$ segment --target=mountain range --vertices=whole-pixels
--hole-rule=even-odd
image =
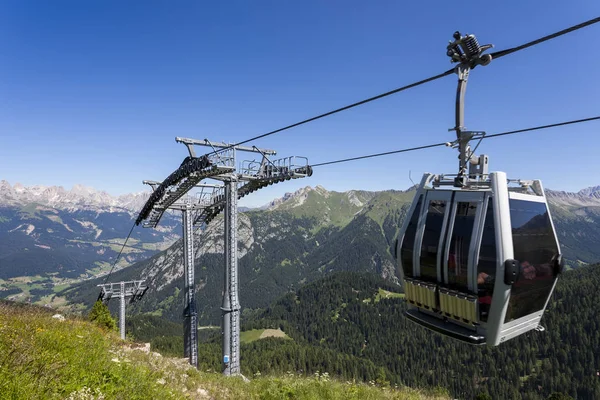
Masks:
[[[104,191],[99,191],[93,188],[77,184],[73,186],[71,190],[66,190],[61,186],[48,186],[38,185],[27,187],[15,182],[14,186],[3,179],[0,183],[0,206],[22,206],[33,203],[56,209],[74,211],[86,210],[108,212],[122,211],[137,215],[149,196],[150,192],[144,192],[113,196]]]
[[[320,186],[303,188],[275,200],[262,209],[240,213],[238,231],[240,296],[243,309],[247,312],[264,307],[279,296],[333,272],[346,271],[375,273],[391,282],[397,281],[392,247],[414,195],[414,187],[404,191],[392,190],[377,192],[355,190],[344,192],[329,191]],[[563,252],[569,267],[600,261],[600,250],[597,246],[600,240],[600,186],[573,193],[548,191],[548,199]],[[183,273],[181,240],[166,250],[113,274],[111,281],[145,278],[150,287],[143,302],[135,306],[134,312],[151,312],[175,321],[181,320]],[[206,229],[195,236],[195,266],[197,299],[200,322],[207,324],[218,324],[220,315],[219,307],[223,281],[223,218],[216,218]],[[88,306],[97,298],[96,281],[91,281],[60,293],[73,303]]]
[[[49,187],[41,186],[25,187],[17,183],[13,187],[7,181],[0,181],[0,297],[16,296],[24,301],[34,293],[95,276],[104,275],[114,262],[132,226],[137,213],[148,197],[149,193],[130,194],[117,197],[76,184],[70,191],[54,186]],[[180,236],[180,218],[170,213],[165,213],[161,226],[154,230],[135,229],[116,268],[120,268],[145,259],[174,243]]]

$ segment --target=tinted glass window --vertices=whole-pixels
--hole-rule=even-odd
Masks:
[[[552,266],[553,258],[557,256],[558,250],[547,208],[545,203],[531,202],[524,200],[509,199],[514,253],[514,258],[520,262],[521,266],[519,277],[513,285],[505,322],[525,316],[540,310],[543,308],[550,294],[555,278],[554,270]]]
[[[438,247],[442,233],[442,228],[445,212],[447,205],[446,201],[433,200],[429,202],[426,218],[420,256],[420,276],[422,280],[437,282],[437,263]]]
[[[469,250],[477,209],[477,203],[461,202],[457,202],[456,214],[452,231],[452,235],[448,251],[448,284],[450,288],[464,292],[468,292],[468,266]]]
[[[417,230],[417,226],[422,204],[422,195],[420,195],[413,213],[411,217],[405,233],[401,247],[401,259],[404,275],[410,277],[414,277],[413,268],[413,258],[415,238]]]
[[[485,216],[484,224],[477,268],[477,280],[478,296],[480,316],[480,320],[484,322],[487,321],[492,298],[495,281],[497,261],[495,228],[493,210],[493,202],[490,197]]]

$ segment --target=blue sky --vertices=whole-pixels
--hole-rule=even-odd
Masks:
[[[456,2],[346,1],[240,1],[218,2],[182,1],[56,1],[2,1],[0,10],[0,179],[26,184],[61,185],[68,189],[77,182],[116,194],[145,190],[142,179],[164,180],[186,156],[185,146],[175,143],[175,136],[236,142],[444,71],[452,67],[444,49],[455,30],[476,34],[481,44],[494,43],[495,51],[514,46],[600,15],[599,1],[504,1],[460,8]],[[600,115],[600,55],[597,51],[600,23],[502,59],[472,71],[467,92],[466,128],[495,132]],[[281,156],[305,155],[312,163],[451,140],[455,133],[446,131],[454,125],[455,75],[253,143],[261,147],[276,149]],[[492,170],[506,171],[510,177],[542,180],[546,188],[574,191],[600,183],[600,122],[488,140],[479,148],[490,156]],[[365,189],[369,190],[404,189],[410,186],[409,170],[416,183],[423,172],[456,173],[457,163],[455,150],[440,148],[318,168],[311,178],[274,185],[245,199],[243,205],[255,206],[305,185],[321,185],[331,190]]]

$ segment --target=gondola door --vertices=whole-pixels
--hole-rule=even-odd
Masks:
[[[443,282],[441,264],[443,249],[444,237],[447,227],[449,211],[453,195],[453,191],[443,191],[429,190],[426,195],[425,202],[419,224],[416,247],[419,251],[415,251],[415,257],[414,264],[416,267],[416,275],[418,279],[425,282],[438,283]]]
[[[440,285],[438,293],[440,313],[451,321],[467,328],[474,328],[479,324],[476,269],[477,263],[477,250],[480,234],[484,199],[487,192],[481,191],[454,191],[449,216],[448,227],[445,233],[442,263],[442,275],[443,281]]]
[[[456,191],[453,195],[449,217],[448,229],[446,233],[442,269],[443,285],[449,289],[464,293],[475,294],[477,289],[476,282],[476,250],[481,224],[485,192],[462,192]]]

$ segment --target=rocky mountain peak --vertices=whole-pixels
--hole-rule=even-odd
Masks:
[[[580,206],[600,206],[600,186],[593,186],[581,190],[577,192],[571,192],[550,190],[546,190],[546,194],[549,200],[555,203],[567,205]]]
[[[583,189],[578,192],[580,195],[600,199],[600,185],[598,186],[594,186]]]
[[[81,209],[88,210],[102,210],[111,211],[121,209],[121,210],[134,213],[139,211],[149,196],[149,192],[143,192],[123,195],[116,197],[111,195],[104,191],[99,191],[91,187],[79,184],[75,184],[68,192],[63,186],[49,186],[37,185],[27,187],[19,183],[15,183],[12,187],[5,179],[0,182],[0,206],[23,206],[28,204],[35,203],[58,209],[67,209],[72,211]]]
[[[314,190],[311,186],[307,186],[299,189],[294,192],[287,192],[281,197],[273,200],[261,208],[263,209],[274,210],[280,206],[285,203],[289,207],[295,207],[303,204],[307,197],[308,197],[308,193]],[[319,186],[322,190],[327,191],[323,188]]]
[[[80,184],[76,184],[72,187],[71,191],[73,194],[82,195],[91,194],[95,194],[99,192],[94,189],[94,188],[86,186]]]
[[[323,196],[327,198],[330,194],[330,192],[322,186],[321,185],[317,185],[314,189],[314,191]],[[309,186],[308,188],[310,188]]]

